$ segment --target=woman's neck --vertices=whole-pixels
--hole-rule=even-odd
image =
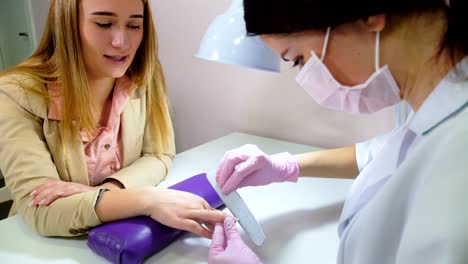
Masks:
[[[102,121],[105,120],[112,101],[112,94],[116,79],[114,78],[109,78],[95,79],[89,78],[88,82],[92,97],[92,101],[96,111],[95,119],[102,125]]]
[[[400,93],[403,99],[407,101],[416,113],[432,92],[453,67],[451,60],[450,53],[447,49],[440,51],[440,44],[446,28],[445,15],[440,13],[429,15],[424,15],[409,21],[401,32],[394,32],[385,43],[387,52],[385,60],[389,62],[390,67],[397,80],[400,87]]]

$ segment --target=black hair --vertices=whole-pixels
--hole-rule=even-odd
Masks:
[[[450,0],[450,8],[444,0],[243,0],[245,12],[244,16],[248,35],[283,34],[296,33],[309,30],[324,30],[329,27],[333,27],[367,18],[373,15],[382,14],[404,16],[439,10],[444,10],[448,19],[448,26],[444,37],[441,42],[441,48],[448,47],[454,57],[455,50],[468,55],[468,14],[468,0]]]

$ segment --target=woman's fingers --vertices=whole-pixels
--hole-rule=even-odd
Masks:
[[[208,230],[211,230],[209,231],[214,232],[216,223],[208,222],[204,223],[204,224]]]
[[[212,232],[203,227],[202,225],[195,221],[190,219],[185,219],[183,220],[182,221],[182,229],[193,233],[206,238],[210,240],[212,236]]]
[[[218,210],[206,209],[188,209],[184,215],[184,219],[182,221],[184,228],[182,229],[189,231],[198,235],[206,238],[211,239],[216,223],[223,223],[224,219],[228,217],[228,215]],[[203,226],[205,224],[206,228]]]
[[[191,232],[200,236],[210,239],[215,228],[215,223],[222,223],[228,215],[220,211],[213,208],[201,197],[191,193],[169,189],[155,188],[154,202],[150,204],[148,211],[150,216],[155,220],[170,227]]]
[[[74,183],[55,181],[56,182],[49,183],[42,185],[38,188],[36,192],[33,192],[34,197],[31,202],[29,206],[47,206],[56,200],[62,197],[67,197],[76,194],[88,191],[93,188],[92,187]],[[43,187],[47,185],[47,188]]]
[[[56,200],[61,197],[61,194],[57,192],[50,192],[46,198],[44,199],[42,204],[39,204],[45,206],[49,206],[50,204]]]
[[[33,191],[30,195],[35,196],[36,196],[45,190],[50,188],[51,187],[60,183],[60,181],[56,180],[52,180],[54,181],[51,181],[41,185],[34,190]]]
[[[214,230],[212,237],[212,240],[211,249],[219,252],[223,252],[225,250],[225,246],[226,242],[225,239],[224,228],[223,223],[217,223]]]
[[[40,205],[47,206],[51,204],[54,201],[62,196],[63,192],[54,186],[51,187],[43,190],[40,193],[36,194],[31,203],[31,206],[36,206]]]
[[[84,192],[86,191],[85,188],[74,187],[70,186],[69,188],[65,188],[61,191],[59,192],[61,197],[67,197],[75,194]]]
[[[52,191],[51,188],[47,188],[45,189],[41,189],[41,191],[36,193],[32,201],[32,206],[42,205],[47,202],[47,199],[51,191]]]
[[[225,183],[229,178],[234,171],[235,167],[239,164],[243,162],[244,160],[240,157],[233,156],[233,157],[229,156],[224,160],[223,160],[218,169],[216,175],[216,180],[219,186],[224,186]]]
[[[224,219],[229,216],[225,213],[221,211],[217,210],[196,209],[191,209],[186,212],[186,218],[195,220],[202,223],[211,223],[224,222]]]

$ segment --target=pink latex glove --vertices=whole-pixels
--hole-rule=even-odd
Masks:
[[[208,257],[208,264],[260,264],[262,263],[258,257],[243,241],[235,225],[235,221],[230,216],[224,220],[224,225],[220,223],[217,223],[212,237],[212,242]]]
[[[297,159],[289,153],[281,153],[269,156],[260,150],[257,146],[248,144],[233,150],[228,151],[225,155],[216,173],[216,180],[221,189],[224,194],[228,194],[240,187],[266,185],[275,182],[285,182],[283,181],[297,182],[299,175],[299,165]]]

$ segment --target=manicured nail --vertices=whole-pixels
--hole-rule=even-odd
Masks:
[[[233,218],[229,217],[227,219],[226,217],[225,224],[226,228],[228,228],[234,225],[235,224],[235,220]]]
[[[34,196],[37,192],[35,189],[34,191],[30,193],[30,196]]]
[[[43,199],[37,204],[39,205],[43,205],[46,201],[47,200]]]
[[[31,200],[31,202],[27,205],[30,207],[32,207],[35,202],[35,200]]]

